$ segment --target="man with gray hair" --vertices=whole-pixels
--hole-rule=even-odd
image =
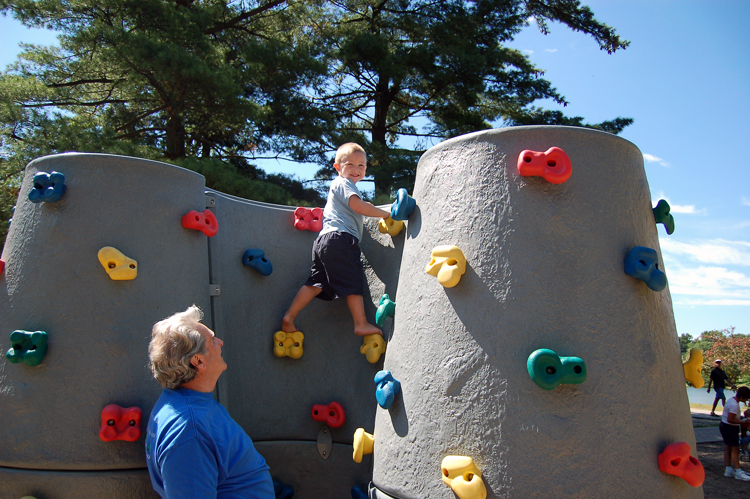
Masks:
[[[223,343],[211,330],[200,322],[203,316],[202,311],[194,305],[183,312],[177,313],[155,324],[149,346],[149,365],[154,377],[164,388],[151,413],[147,430],[146,445],[147,465],[154,490],[164,498],[274,499],[275,495],[269,469],[247,434],[214,399],[212,393],[220,376],[227,368],[221,350]]]

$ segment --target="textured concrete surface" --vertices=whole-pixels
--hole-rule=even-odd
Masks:
[[[470,455],[483,473],[490,497],[580,497],[702,497],[702,492],[659,472],[655,457],[668,444],[679,440],[695,445],[668,288],[657,294],[623,272],[623,258],[636,244],[660,250],[641,153],[632,143],[604,133],[563,127],[523,127],[466,135],[435,146],[420,161],[414,195],[419,205],[400,236],[381,235],[370,220],[362,242],[367,280],[366,311],[372,322],[379,297],[386,292],[397,302],[395,317],[383,328],[389,343],[385,359],[370,365],[361,354],[345,302],[314,301],[296,320],[305,337],[303,358],[296,360],[272,356],[272,338],[290,301],[307,276],[314,233],[293,230],[293,210],[210,192],[220,231],[213,239],[181,227],[181,215],[207,206],[202,176],[162,163],[106,155],[70,154],[41,158],[29,165],[3,255],[7,267],[0,280],[0,349],[5,353],[13,329],[48,331],[50,348],[41,366],[32,368],[0,359],[0,497],[151,497],[142,442],[102,442],[98,437],[101,409],[109,403],[141,407],[146,418],[161,390],[144,366],[152,323],[195,302],[207,313],[206,321],[225,342],[224,355],[230,369],[221,377],[216,396],[251,436],[271,467],[272,475],[295,488],[295,499],[349,497],[350,487],[374,480],[373,496],[403,499],[456,497],[441,481],[440,463],[447,454]],[[532,383],[526,371],[526,358],[537,348],[550,348],[561,355],[582,357],[589,369],[587,382],[546,391]],[[554,145],[565,149],[573,163],[571,180],[559,185],[518,176],[514,164],[521,149],[545,150]],[[468,268],[458,285],[448,290],[424,272],[433,246],[457,244],[468,258]],[[332,431],[332,455],[322,460],[315,444],[321,425],[310,418],[311,405],[339,401],[348,413],[345,425]],[[59,204],[33,204],[26,198],[34,172],[63,171],[69,188]],[[139,262],[137,279],[113,282],[98,262],[97,251],[111,245]],[[373,375],[384,366],[401,382],[402,393],[388,412],[376,406]],[[375,434],[375,452],[358,465],[350,461],[352,435],[357,426]],[[267,278],[240,263],[245,249],[261,248],[275,267]],[[209,298],[210,283],[221,292]]]
[[[372,466],[351,461],[351,443],[356,427],[373,428],[376,407],[374,377],[383,361],[371,365],[359,351],[362,339],[354,335],[352,320],[345,303],[316,301],[299,316],[297,324],[306,335],[302,359],[275,358],[272,337],[290,300],[307,278],[315,233],[293,229],[293,208],[252,202],[213,192],[206,196],[203,176],[163,163],[109,155],[69,154],[40,158],[27,167],[14,219],[2,256],[7,265],[0,279],[0,445],[0,497],[30,494],[42,497],[150,497],[152,493],[145,467],[144,436],[136,442],[103,442],[98,438],[102,408],[111,403],[143,409],[142,430],[161,389],[147,371],[147,347],[153,323],[194,303],[206,312],[205,320],[225,342],[224,356],[230,367],[220,380],[216,395],[253,439],[271,467],[272,475],[295,487],[297,498],[348,497],[351,485],[369,483]],[[362,242],[368,286],[365,311],[374,323],[375,305],[384,291],[395,297],[404,237],[378,234],[375,222],[370,220]],[[9,335],[15,329],[47,331],[49,338],[48,354],[37,368],[7,362],[4,353],[10,348]],[[336,401],[348,412],[345,425],[332,431],[333,453],[326,461],[317,453],[316,440],[323,424],[311,420],[311,406]],[[64,172],[68,191],[57,204],[33,204],[26,198],[36,171]],[[96,255],[102,246],[112,246],[139,263],[135,280],[111,281]],[[217,216],[220,231],[212,238],[181,226],[181,217],[190,210],[203,211],[208,205]],[[242,265],[242,254],[249,248],[262,248],[275,268],[268,278]],[[221,292],[210,298],[209,289],[218,286]],[[386,336],[393,328],[389,318],[384,329]]]
[[[28,165],[13,220],[2,255],[6,268],[0,279],[0,387],[0,466],[31,469],[76,470],[116,469],[146,467],[142,436],[138,442],[103,442],[98,438],[102,409],[111,402],[124,407],[140,406],[146,416],[161,391],[146,368],[148,342],[152,323],[195,302],[208,311],[208,265],[206,236],[181,228],[180,218],[188,211],[205,207],[204,180],[200,175],[161,163],[108,155],[66,154],[41,158]],[[47,331],[49,351],[38,367],[9,363],[5,356],[12,330]],[[67,192],[59,202],[32,204],[27,197],[36,171],[62,171],[66,177]],[[113,246],[138,262],[138,275],[133,281],[112,281],[96,257],[103,246]]]
[[[670,442],[685,441],[695,446],[669,291],[653,292],[642,282],[623,274],[623,260],[633,246],[641,245],[660,250],[641,153],[632,143],[606,133],[566,127],[526,127],[483,132],[455,138],[433,147],[420,160],[414,194],[419,207],[410,220],[403,255],[393,337],[383,366],[401,381],[403,398],[389,411],[378,410],[376,420],[373,482],[382,492],[403,499],[455,497],[441,479],[440,461],[447,455],[471,456],[482,473],[490,498],[593,497],[608,494],[618,497],[702,497],[702,491],[663,474],[657,467],[657,454]],[[550,348],[562,356],[578,356],[586,362],[589,378],[581,385],[562,385],[549,392],[533,384],[526,370],[526,358],[538,348]],[[565,184],[553,185],[539,178],[520,177],[515,166],[521,150],[544,151],[553,146],[561,147],[572,159],[573,175]],[[460,246],[468,260],[468,268],[458,285],[447,290],[424,271],[433,247],[448,244]]]

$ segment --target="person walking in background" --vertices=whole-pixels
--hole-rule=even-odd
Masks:
[[[726,402],[726,398],[724,394],[724,390],[727,382],[734,388],[736,388],[734,383],[729,379],[726,373],[722,368],[722,359],[715,359],[715,365],[710,374],[710,379],[707,391],[709,394],[713,383],[716,395],[710,415],[713,416],[717,416],[715,410],[719,400],[722,400],[722,407],[725,407]]]

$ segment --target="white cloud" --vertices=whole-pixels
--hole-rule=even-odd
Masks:
[[[750,275],[736,267],[750,267],[750,242],[742,241],[730,241],[719,239],[688,243],[664,237],[659,239],[670,289],[675,305],[683,305],[750,306]]]
[[[663,159],[653,155],[645,153],[643,153],[643,155],[644,159],[648,162],[655,162],[665,167],[669,167],[670,165],[667,161],[663,160]]]
[[[721,239],[709,240],[696,243],[681,242],[669,237],[660,238],[660,247],[665,260],[673,260],[685,262],[683,258],[697,262],[718,265],[750,266],[750,242],[740,241],[729,241]],[[747,285],[750,286],[750,278]]]
[[[748,206],[750,206],[750,199],[747,198],[743,196],[742,199],[742,204]]]
[[[694,205],[681,205],[675,204],[661,191],[657,199],[652,199],[652,206],[656,206],[659,200],[664,199],[669,203],[670,207],[670,213],[675,214],[707,214],[705,209],[698,210]]]
[[[558,51],[558,49],[545,49],[545,52],[554,53]]]
[[[534,52],[533,50],[529,49],[523,49],[523,53],[524,52],[528,54],[533,54]]]

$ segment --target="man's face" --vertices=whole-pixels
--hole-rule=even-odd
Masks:
[[[198,323],[195,328],[205,339],[205,348],[206,352],[203,355],[207,369],[205,375],[217,379],[227,369],[227,365],[222,356],[222,351],[223,341],[214,335],[213,331],[203,324]]]
[[[350,180],[355,183],[364,178],[367,167],[365,155],[359,151],[355,151],[342,157],[340,164],[334,165],[338,171],[340,176]]]

